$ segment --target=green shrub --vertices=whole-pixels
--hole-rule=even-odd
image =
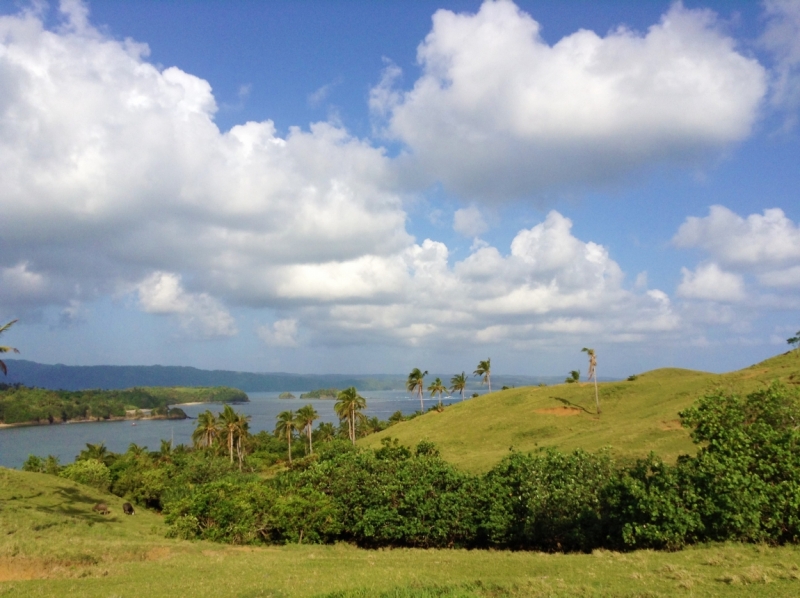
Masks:
[[[108,467],[101,462],[95,459],[88,459],[75,462],[63,468],[59,474],[63,477],[84,484],[105,492],[109,491],[111,484],[111,475]]]

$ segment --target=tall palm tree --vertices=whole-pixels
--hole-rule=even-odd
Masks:
[[[288,451],[289,463],[292,463],[291,441],[293,433],[297,430],[297,421],[294,412],[290,410],[279,413],[276,418],[277,422],[274,432],[277,437],[283,436],[287,439],[288,445]]]
[[[218,435],[219,431],[217,419],[210,410],[206,410],[198,415],[197,420],[197,425],[192,435],[192,439],[195,447],[201,447],[210,448],[213,444],[214,440]]]
[[[440,378],[437,377],[431,384],[428,388],[432,396],[438,394],[438,403],[441,408],[441,396],[447,389],[443,384]]]
[[[589,360],[589,366],[588,377],[590,380],[594,378],[596,405],[597,414],[601,414],[601,410],[599,402],[599,397],[596,372],[596,353],[594,349],[584,347],[581,351],[587,353]]]
[[[251,416],[237,413],[236,425],[235,429],[236,437],[236,445],[237,457],[240,471],[242,470],[243,460],[245,453],[246,447],[244,443],[247,439],[248,435],[249,423]]]
[[[477,368],[474,372],[474,375],[482,377],[482,383],[488,383],[488,390],[491,394],[491,382],[490,378],[491,370],[491,361],[492,360],[488,359],[484,361],[480,361]]]
[[[451,378],[451,387],[450,392],[460,392],[462,402],[464,399],[465,392],[467,380],[466,373],[462,371],[461,375],[456,375]]]
[[[416,392],[419,396],[421,407],[421,411],[424,411],[423,395],[424,383],[424,377],[429,373],[426,371],[422,372],[419,368],[414,368],[409,375],[407,381],[407,390],[410,392]]]
[[[312,433],[313,422],[317,419],[319,419],[319,415],[312,405],[310,404],[302,407],[298,410],[297,415],[298,422],[301,424],[301,428],[305,429],[309,446],[309,453],[313,455]]]
[[[351,387],[339,392],[337,402],[334,407],[335,411],[341,420],[346,420],[348,423],[349,436],[353,444],[355,444],[356,434],[356,419],[362,419],[366,416],[359,412],[366,407],[366,402],[364,398],[359,395],[355,387]]]
[[[218,414],[218,420],[222,433],[226,439],[231,463],[233,463],[233,453],[237,435],[239,428],[239,416],[230,405],[226,404],[222,412]]]
[[[8,352],[19,353],[18,349],[12,347],[6,346],[0,346],[0,353],[6,353]],[[10,328],[14,323],[19,321],[15,319],[7,323],[0,328],[0,334],[1,334]],[[7,374],[7,367],[5,363],[0,359],[0,370],[2,370],[5,376]]]

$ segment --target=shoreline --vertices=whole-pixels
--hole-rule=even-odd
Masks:
[[[181,421],[185,419],[193,419],[189,417],[183,418],[171,418],[159,415],[159,416],[125,417],[114,416],[107,419],[75,419],[64,421],[55,421],[51,422],[47,421],[33,422],[0,423],[0,429],[25,427],[61,425],[81,424],[132,421],[130,422],[157,420],[166,420]]]

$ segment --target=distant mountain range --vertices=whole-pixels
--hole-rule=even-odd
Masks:
[[[264,373],[239,372],[223,370],[205,370],[182,366],[76,366],[40,364],[32,361],[6,359],[8,375],[0,379],[0,383],[21,383],[27,386],[58,390],[107,389],[123,389],[138,386],[227,386],[249,392],[309,391],[327,388],[345,388],[354,386],[361,391],[394,390],[405,388],[406,375],[365,375]],[[527,386],[542,383],[551,384],[563,382],[563,376],[541,376],[492,375],[492,387],[498,389],[504,386]],[[469,389],[477,389],[481,383],[473,376]],[[451,375],[439,375],[445,383],[449,383]],[[425,381],[434,379],[438,374],[427,376]]]

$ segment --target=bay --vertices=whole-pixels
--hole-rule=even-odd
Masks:
[[[222,411],[223,405],[209,403],[193,405],[179,405],[191,419],[181,420],[151,420],[125,421],[54,424],[0,429],[0,466],[19,469],[30,454],[42,457],[53,455],[63,464],[71,463],[87,443],[98,444],[103,442],[111,452],[125,452],[131,443],[147,447],[151,452],[159,449],[161,440],[171,441],[175,445],[182,444],[191,445],[191,435],[195,428],[197,415],[207,409],[215,413]],[[250,402],[233,405],[236,411],[251,416],[250,430],[253,434],[263,430],[271,433],[275,427],[276,416],[282,411],[295,409],[311,403],[320,415],[320,422],[339,423],[334,411],[335,400],[293,399],[278,399],[279,392],[248,392]],[[366,404],[365,414],[369,417],[375,416],[385,421],[398,410],[407,415],[419,410],[419,399],[405,390],[365,392]],[[460,395],[443,399],[444,405],[460,401]],[[426,410],[437,402],[426,395],[424,400]],[[304,391],[290,391],[297,397]],[[485,389],[469,391],[483,393]]]

